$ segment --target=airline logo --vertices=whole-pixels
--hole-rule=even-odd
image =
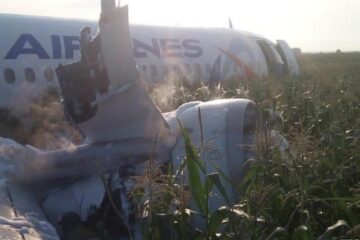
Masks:
[[[21,34],[10,49],[5,56],[5,59],[13,60],[22,55],[34,55],[41,59],[73,59],[76,51],[80,51],[80,41],[78,36],[70,36],[50,35],[51,51],[47,51],[38,39],[32,34]],[[203,56],[203,49],[200,44],[200,41],[196,39],[177,39],[173,38],[169,39],[162,39],[152,38],[150,43],[142,41],[133,37],[134,58],[146,58],[150,56],[161,58],[197,58]]]

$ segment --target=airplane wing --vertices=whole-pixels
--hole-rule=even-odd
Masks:
[[[57,72],[67,113],[85,135],[93,142],[103,142],[128,139],[166,139],[169,132],[168,127],[161,113],[149,96],[140,78],[133,55],[130,37],[127,7],[102,9],[99,25],[99,33],[91,42],[81,41],[82,61],[58,67]]]

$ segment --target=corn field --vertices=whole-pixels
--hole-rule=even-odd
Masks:
[[[220,172],[207,174],[201,152],[203,147],[193,145],[185,129],[181,129],[185,142],[186,156],[179,170],[169,165],[165,170],[156,163],[156,159],[150,158],[143,176],[134,177],[135,186],[130,194],[136,204],[137,213],[145,239],[291,239],[295,240],[326,239],[360,239],[360,53],[328,53],[326,54],[304,54],[299,57],[301,75],[296,77],[249,79],[242,80],[234,79],[214,88],[201,85],[195,86],[188,86],[176,80],[150,90],[154,100],[162,111],[169,111],[188,101],[238,97],[251,99],[256,103],[260,112],[270,109],[281,113],[283,120],[282,125],[277,128],[290,144],[290,148],[283,155],[277,147],[265,144],[263,135],[257,133],[257,138],[254,157],[246,162],[247,172],[238,188],[241,194],[236,204],[225,205],[214,211],[209,211],[209,198],[216,187],[226,199],[226,192],[219,178],[227,178]],[[81,142],[82,136],[65,121],[56,97],[50,97],[45,101],[38,101],[32,109],[34,124],[30,130],[23,127],[20,121],[11,115],[11,111],[0,111],[0,130],[4,136],[12,137],[21,142],[49,149],[58,148],[68,143],[63,138],[76,143]],[[202,218],[204,224],[197,226],[192,223],[194,218]],[[50,115],[43,107],[52,103]],[[189,183],[185,185],[183,180],[184,174],[188,174]],[[190,207],[189,201],[195,202],[195,208]]]

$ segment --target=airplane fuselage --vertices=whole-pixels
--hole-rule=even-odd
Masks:
[[[260,36],[230,29],[182,28],[136,25],[130,25],[130,31],[134,57],[143,80],[153,83],[171,79],[184,79],[189,82],[200,81],[207,83],[213,81],[225,80],[237,76],[249,77],[250,75],[263,76],[271,74],[279,74],[279,66],[284,64],[284,60],[276,48],[275,44]],[[0,107],[12,107],[18,112],[23,112],[28,109],[33,99],[37,97],[50,86],[57,86],[57,81],[54,69],[60,64],[72,62],[80,58],[79,30],[85,26],[91,26],[93,36],[97,30],[97,22],[93,21],[10,15],[0,15],[0,29],[2,36],[0,47]]]

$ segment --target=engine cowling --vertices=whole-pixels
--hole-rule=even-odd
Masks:
[[[201,157],[206,161],[206,169],[208,174],[221,171],[228,176],[228,180],[220,179],[226,190],[228,198],[233,204],[239,196],[237,188],[239,184],[246,172],[245,161],[252,156],[254,152],[252,147],[255,141],[255,132],[258,113],[254,102],[246,99],[226,99],[206,102],[193,102],[187,103],[181,106],[175,111],[164,115],[173,134],[177,136],[177,141],[173,148],[172,153],[173,162],[175,169],[179,167],[185,156],[184,140],[179,127],[179,121],[183,128],[187,129],[193,144],[199,148],[201,145],[201,135],[203,135],[204,146],[205,150],[199,152],[204,152]],[[221,206],[226,205],[226,201],[215,187],[210,202],[210,209],[216,210]],[[201,117],[202,129],[200,124],[199,109]],[[205,177],[203,173],[202,177],[203,181]],[[231,184],[227,181],[230,180]]]

